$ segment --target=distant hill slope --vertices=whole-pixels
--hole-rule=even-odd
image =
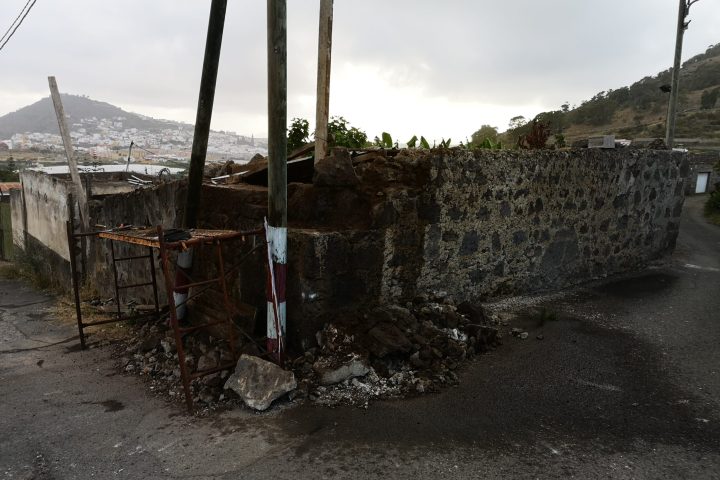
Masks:
[[[79,123],[83,118],[111,119],[124,116],[123,129],[136,128],[143,131],[152,132],[170,128],[176,128],[181,125],[191,129],[190,125],[164,120],[159,120],[125,111],[108,103],[96,101],[82,96],[63,94],[61,96],[65,112],[69,116],[68,121],[72,129],[72,124]],[[13,134],[30,132],[47,133],[59,133],[56,117],[50,97],[46,97],[30,105],[0,117],[0,138],[10,138]],[[88,132],[94,127],[88,125]]]
[[[672,70],[668,69],[653,76],[646,77],[628,87],[599,92],[591,99],[571,109],[565,104],[561,110],[540,113],[536,119],[549,125],[553,133],[562,133],[567,141],[596,135],[611,134],[626,138],[664,137],[666,116],[669,94],[660,88],[666,85],[670,86]],[[688,59],[681,67],[676,138],[700,138],[713,145],[720,145],[720,44],[709,47],[704,53]],[[525,125],[518,128],[510,129],[500,136],[508,143],[513,144],[520,135],[527,133],[529,126]]]

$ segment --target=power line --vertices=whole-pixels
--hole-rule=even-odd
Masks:
[[[3,51],[2,50],[15,33],[19,27],[21,25],[36,2],[38,0],[32,0],[32,2],[29,6],[20,20],[15,26],[11,33],[7,37],[2,45],[0,45],[0,51]]]
[[[6,37],[18,20],[22,15],[28,5],[32,0],[28,0],[21,10],[20,12],[14,20],[0,39],[0,44],[4,41]]]

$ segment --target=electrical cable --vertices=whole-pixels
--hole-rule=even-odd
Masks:
[[[14,29],[12,31],[7,37],[1,45],[0,43],[0,52],[2,50],[12,37],[23,22],[36,2],[38,0],[32,0],[32,2],[22,16],[19,21],[15,25]],[[12,29],[12,24],[11,27]]]
[[[22,15],[28,5],[32,0],[28,0],[12,23],[10,25],[6,31],[0,39],[0,44],[4,41],[6,37],[18,20]]]

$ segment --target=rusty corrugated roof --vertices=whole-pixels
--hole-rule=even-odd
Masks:
[[[10,194],[10,190],[17,189],[21,189],[21,184],[18,182],[4,182],[0,183],[0,195],[8,195]]]

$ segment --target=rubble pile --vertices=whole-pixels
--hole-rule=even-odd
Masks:
[[[292,389],[287,397],[294,401],[308,400],[318,404],[331,406],[346,404],[364,407],[373,399],[400,397],[437,391],[441,388],[457,384],[459,380],[456,372],[465,361],[494,348],[502,341],[497,316],[490,315],[480,306],[465,302],[456,305],[445,292],[437,292],[430,295],[421,295],[405,305],[381,305],[366,310],[335,314],[316,335],[317,344],[289,362],[288,366],[296,377],[276,382],[284,393]],[[133,330],[133,334],[118,346],[119,367],[125,372],[146,377],[153,392],[181,400],[183,395],[176,349],[172,331],[164,322],[149,322]],[[192,381],[194,400],[198,405],[207,407],[230,402],[243,403],[260,410],[266,409],[279,394],[257,397],[255,385],[236,372],[225,370]],[[206,333],[199,332],[183,337],[189,371],[209,369],[233,361],[225,342]],[[261,368],[253,363],[254,357],[243,355],[240,362],[245,370],[254,371]]]
[[[378,306],[363,313],[350,313],[338,315],[317,334],[317,347],[311,348],[292,363],[299,382],[296,395],[324,405],[348,404],[366,406],[371,399],[395,397],[435,391],[445,385],[458,384],[457,370],[464,361],[495,347],[501,338],[495,321],[480,307],[466,302],[456,305],[443,291],[430,295],[421,295],[405,306],[391,305]]]
[[[133,330],[133,334],[116,347],[116,355],[119,360],[119,368],[124,372],[145,377],[149,383],[149,387],[153,392],[181,400],[183,396],[180,370],[173,332],[164,322],[149,322]],[[183,340],[186,355],[185,361],[190,371],[210,369],[233,361],[232,356],[225,342],[203,332],[198,332],[193,335],[186,335]],[[224,385],[232,372],[224,370],[193,380],[191,385],[196,405],[211,405],[219,401],[234,400],[238,398],[231,390],[224,390]]]

